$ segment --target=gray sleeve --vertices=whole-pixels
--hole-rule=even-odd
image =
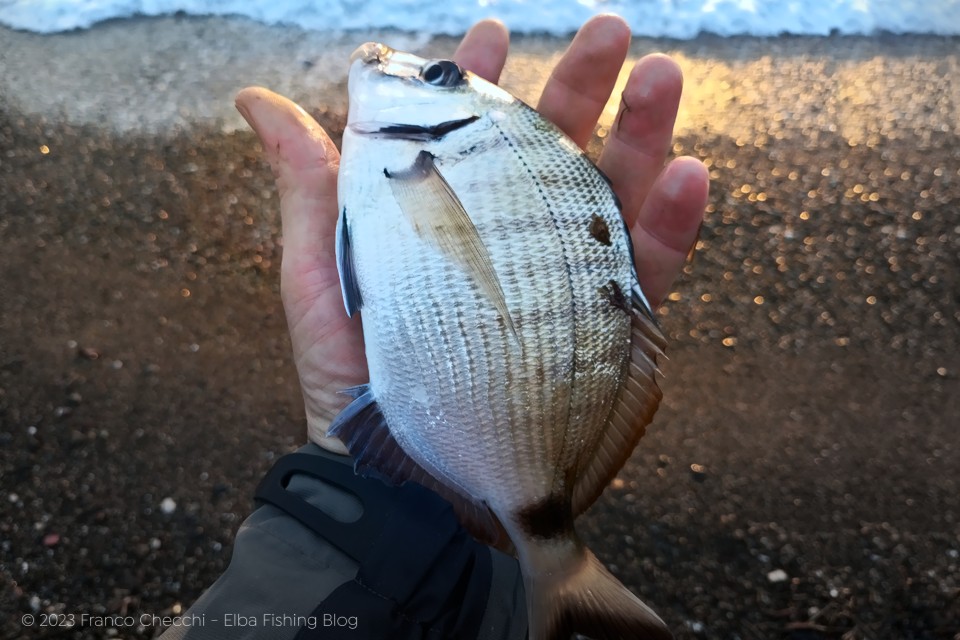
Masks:
[[[297,521],[273,506],[265,505],[258,508],[241,526],[236,536],[230,564],[224,573],[181,618],[185,624],[171,627],[161,636],[161,640],[216,640],[237,639],[293,640],[302,626],[323,624],[312,616],[316,607],[341,585],[354,579],[358,570],[357,562]],[[491,591],[485,610],[478,640],[521,640],[526,637],[526,609],[523,587],[516,559],[488,548],[492,561]],[[287,488],[335,519],[350,522],[360,514],[362,506],[355,497],[310,476],[294,475]],[[306,445],[300,453],[316,452],[316,445]]]
[[[272,506],[266,505],[257,509],[241,526],[236,536],[231,561],[226,571],[195,603],[183,617],[184,622],[194,622],[191,626],[171,627],[161,636],[162,640],[194,640],[247,639],[292,640],[318,604],[340,585],[354,578],[358,568],[357,563],[295,520]],[[289,488],[332,517],[345,519],[360,506],[353,497],[318,480],[303,476],[296,476],[291,479]],[[309,453],[309,445],[301,450]]]
[[[494,549],[490,549],[492,565],[491,591],[477,640],[524,640],[527,636],[528,621],[523,583],[516,559]]]
[[[314,608],[335,589],[355,576],[357,564],[295,521],[269,505],[257,510],[241,527],[236,537],[231,562],[224,574],[201,596],[182,619],[193,624],[188,626],[171,627],[160,637],[164,640],[208,640],[253,638],[276,640],[292,640]]]

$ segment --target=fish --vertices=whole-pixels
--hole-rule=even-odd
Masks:
[[[616,476],[650,423],[662,397],[657,378],[666,340],[638,280],[630,235],[611,184],[570,138],[524,102],[450,60],[428,59],[369,42],[352,53],[348,77],[348,115],[339,170],[336,253],[345,310],[361,316],[370,382],[346,390],[354,399],[333,421],[328,433],[341,439],[354,457],[357,471],[396,483],[417,481],[450,500],[463,525],[481,541],[516,551],[524,584],[530,640],[569,639],[575,632],[596,639],[672,638],[661,618],[612,575],[577,535],[574,521]]]

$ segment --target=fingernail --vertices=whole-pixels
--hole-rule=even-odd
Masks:
[[[259,124],[247,106],[238,101],[235,101],[235,107],[254,132],[260,137]]]
[[[251,115],[247,108],[239,103],[235,103],[235,106],[240,114],[251,127],[253,127],[253,124]]]

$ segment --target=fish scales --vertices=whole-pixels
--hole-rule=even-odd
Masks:
[[[556,390],[545,389],[535,404],[528,386],[514,383],[519,379],[536,379],[538,366],[553,373],[546,376],[566,385],[574,339],[568,325],[572,324],[566,293],[549,281],[540,290],[558,289],[549,296],[565,307],[559,312],[542,311],[532,303],[538,298],[511,286],[510,279],[504,277],[505,297],[514,314],[525,349],[522,356],[513,349],[513,338],[497,321],[495,312],[468,278],[443,260],[432,247],[399,231],[376,235],[376,220],[370,219],[375,228],[367,229],[365,219],[350,219],[358,256],[357,266],[363,289],[374,293],[364,296],[364,317],[379,328],[368,333],[368,360],[371,372],[371,386],[398,441],[418,440],[423,453],[434,461],[450,449],[458,452],[467,436],[475,436],[473,455],[463,462],[476,468],[457,474],[471,492],[489,475],[489,465],[515,450],[527,459],[515,467],[520,473],[537,473],[542,477],[517,479],[522,486],[544,485],[543,495],[549,492],[539,443],[524,442],[523,435],[553,437],[555,430],[532,429],[518,435],[510,428],[522,418],[532,425],[552,422],[563,426],[567,416],[557,416]],[[525,251],[515,232],[503,238],[508,242],[489,242],[488,247],[495,262],[502,255],[508,261],[500,273],[517,273],[516,284],[538,287],[538,274],[563,270],[559,242],[545,242],[534,252]],[[497,432],[500,448],[483,448],[485,432]],[[466,356],[471,353],[483,354],[485,365],[472,370]],[[478,401],[468,401],[456,386],[467,383]],[[479,233],[485,233],[481,211],[473,209]],[[551,322],[527,322],[526,316],[554,316]],[[418,375],[397,375],[415,361]],[[393,295],[412,303],[402,308],[395,307]],[[398,292],[381,301],[375,293],[382,291]],[[434,307],[428,300],[439,291],[442,298]],[[367,269],[361,256],[369,256],[376,262]],[[550,350],[541,360],[535,357],[544,346]],[[467,208],[473,204],[469,196],[460,194]],[[416,250],[397,250],[406,242]],[[450,182],[457,184],[456,172],[449,173]],[[444,368],[432,367],[433,362],[448,363]],[[432,320],[416,326],[418,317]],[[495,200],[491,206],[498,210],[503,205]],[[468,380],[459,373],[472,371]],[[431,404],[416,400],[429,397]]]
[[[515,449],[526,463],[515,467],[518,485],[525,489],[512,501],[517,507],[530,500],[529,489],[535,488],[534,499],[546,498],[557,488],[553,470],[567,468],[574,462],[560,457],[583,455],[581,446],[562,448],[566,440],[582,443],[599,437],[599,424],[607,418],[596,407],[609,406],[616,387],[594,370],[604,366],[610,342],[626,346],[629,320],[597,294],[616,264],[597,251],[589,244],[564,242],[564,236],[582,236],[587,232],[580,213],[585,206],[596,206],[570,197],[566,189],[542,184],[521,169],[542,153],[542,139],[511,135],[512,130],[498,133],[512,142],[489,152],[493,157],[464,161],[444,171],[471,216],[501,276],[508,307],[514,315],[523,347],[522,355],[513,350],[513,338],[496,320],[494,310],[468,278],[402,224],[388,234],[365,228],[366,217],[351,217],[358,256],[370,256],[376,265],[357,264],[363,289],[375,293],[364,296],[364,314],[377,329],[369,348],[372,388],[401,446],[410,441],[439,468],[450,452],[461,450],[466,434],[476,434],[475,452],[455,474],[472,494],[490,477],[491,466]],[[495,391],[475,404],[466,401],[456,385],[465,383],[458,372],[471,371],[464,356],[472,350],[492,355],[486,368],[472,370],[468,384]],[[459,188],[461,174],[474,176],[486,173],[485,184],[504,184],[503,194],[524,194],[519,201],[480,189]],[[488,235],[489,224],[515,209],[524,213],[523,226]],[[535,379],[542,365],[551,384],[535,386],[541,402],[531,405],[531,388],[516,381]],[[456,322],[460,304],[467,303],[474,321],[468,327]],[[483,448],[492,425],[500,435],[501,448]],[[418,362],[419,376],[396,376],[412,361]],[[426,292],[441,291],[447,299],[431,306]],[[559,164],[558,173],[575,173],[577,156],[566,166]],[[413,302],[401,308],[392,303],[393,296]],[[619,377],[621,370],[608,365],[607,377]],[[621,262],[619,279],[626,283],[629,277]],[[409,400],[429,396],[430,405]],[[375,292],[392,292],[383,302]],[[430,362],[447,362],[445,369],[432,366]],[[434,322],[413,324],[426,316]],[[366,170],[376,176],[382,168]],[[528,223],[540,215],[539,225]],[[596,188],[606,187],[598,177]],[[569,393],[569,402],[557,397]],[[369,221],[378,227],[380,217]],[[607,207],[616,211],[610,198]],[[473,290],[470,296],[456,293]]]
[[[583,455],[591,452],[606,416],[598,407],[609,407],[621,373],[616,357],[611,363],[609,351],[628,344],[629,319],[610,308],[597,293],[606,276],[628,283],[631,275],[629,263],[622,258],[627,249],[622,243],[612,251],[594,242],[584,242],[587,230],[583,223],[585,210],[598,210],[611,217],[619,215],[615,202],[606,184],[580,154],[557,155],[552,129],[541,127],[542,119],[532,110],[519,108],[512,119],[497,122],[495,126],[516,159],[515,165],[505,162],[507,170],[523,169],[530,184],[518,186],[520,190],[536,194],[528,212],[549,221],[545,235],[525,239],[529,245],[549,246],[546,237],[559,243],[571,298],[547,308],[555,313],[566,314],[568,321],[564,330],[573,332],[569,377],[571,388],[567,413],[553,425],[544,425],[545,431],[556,435],[556,440],[544,452],[547,462],[559,470],[571,469]],[[530,358],[536,359],[556,348],[553,335],[542,336]],[[529,283],[535,288],[540,281],[557,279],[556,273],[540,268]],[[546,180],[532,167],[549,166],[551,180]],[[563,490],[558,477],[550,489]]]
[[[350,75],[350,112],[343,140],[339,193],[343,209],[338,226],[338,255],[347,311],[361,310],[370,382],[355,403],[376,403],[380,423],[351,424],[351,407],[331,427],[331,434],[363,433],[362,429],[388,429],[399,448],[365,449],[362,437],[351,440],[359,465],[388,469],[408,457],[456,494],[494,513],[517,548],[527,590],[532,640],[565,638],[575,630],[605,638],[634,637],[639,630],[658,638],[668,637],[659,618],[612,577],[575,536],[573,498],[581,483],[606,481],[622,461],[622,452],[598,451],[607,435],[628,443],[637,424],[623,416],[624,406],[639,407],[651,415],[660,396],[635,387],[634,368],[646,373],[649,345],[635,336],[644,303],[636,282],[630,241],[609,183],[570,140],[525,104],[447,61],[428,61],[378,45],[365,45],[355,53]]]

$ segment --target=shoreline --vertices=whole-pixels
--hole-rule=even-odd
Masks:
[[[0,77],[0,104],[14,111],[75,125],[97,124],[117,133],[158,134],[196,126],[217,128],[227,133],[247,127],[233,107],[233,95],[244,86],[261,85],[294,99],[306,108],[346,113],[346,60],[357,45],[368,40],[384,40],[394,47],[434,56],[450,55],[459,39],[395,31],[323,33],[292,27],[267,26],[245,18],[177,16],[110,20],[88,29],[55,34],[37,34],[0,27],[0,57],[6,70]],[[689,41],[635,37],[615,95],[625,81],[632,63],[645,54],[660,50],[676,57],[685,73],[686,85],[677,125],[677,133],[705,132],[738,138],[752,132],[737,124],[745,109],[769,113],[790,111],[792,118],[783,124],[798,132],[819,125],[821,103],[832,101],[838,109],[837,120],[848,138],[863,138],[866,130],[882,126],[886,114],[881,95],[888,90],[871,65],[876,57],[919,60],[935,67],[947,64],[948,69],[930,69],[936,75],[960,72],[960,36],[835,36],[725,37],[705,35]],[[533,104],[555,60],[569,43],[569,38],[523,35],[514,37],[502,84],[519,97]],[[822,63],[818,73],[835,72],[809,104],[778,98],[780,82],[803,77],[812,63]],[[850,105],[836,97],[865,78],[870,84],[857,90],[876,97]],[[612,97],[600,125],[610,124],[616,112],[618,100]],[[853,115],[864,121],[851,128]]]

